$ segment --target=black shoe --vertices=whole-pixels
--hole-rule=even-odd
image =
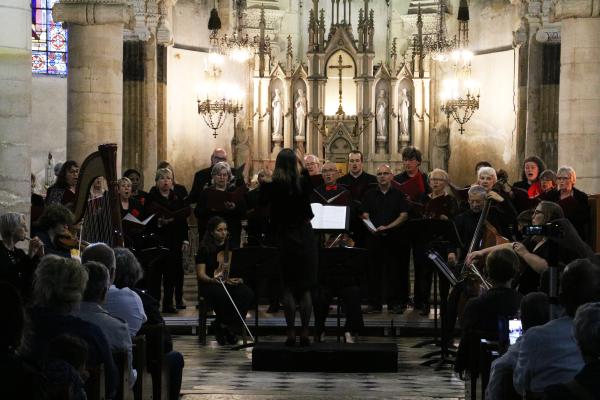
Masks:
[[[176,304],[176,309],[181,310],[186,309],[187,307],[187,305],[183,302],[179,303]]]
[[[238,340],[237,336],[231,332],[229,331],[228,330],[225,336],[226,336],[226,340],[228,344],[233,345],[237,344]]]
[[[285,342],[285,346],[290,347],[296,346],[295,345],[296,341],[296,337],[288,337]]]
[[[214,332],[217,343],[222,346],[223,345],[227,344],[227,333],[226,329],[221,326],[221,325],[218,321],[214,320],[211,324],[211,326]]]
[[[162,311],[162,313],[174,314],[178,313],[178,310],[171,305],[166,305],[168,306],[163,306]]]

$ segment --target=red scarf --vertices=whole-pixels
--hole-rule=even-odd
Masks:
[[[538,197],[542,192],[540,183],[541,182],[537,181],[531,185],[528,190],[528,196],[530,199]]]

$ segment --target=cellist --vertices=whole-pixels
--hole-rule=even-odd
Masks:
[[[223,274],[227,275],[225,270],[228,266],[224,264],[223,259],[229,258],[229,263],[232,257],[225,257],[225,252],[229,252],[229,247],[226,243],[228,236],[228,228],[224,219],[215,215],[208,221],[205,233],[196,257],[196,265],[199,293],[201,292],[215,312],[216,316],[214,328],[217,341],[220,345],[228,344],[234,344],[238,341],[235,334],[240,328],[240,319],[228,295],[219,280],[223,278]],[[226,277],[225,283],[230,294],[241,315],[245,316],[252,302],[254,294],[239,278],[230,278]]]

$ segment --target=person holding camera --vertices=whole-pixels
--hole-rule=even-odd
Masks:
[[[546,235],[540,234],[529,235],[521,242],[514,242],[499,245],[472,252],[467,258],[466,262],[471,263],[476,260],[482,259],[495,249],[506,247],[512,248],[521,259],[521,266],[516,283],[517,290],[524,295],[539,289],[541,274],[546,271],[549,265],[557,265],[558,261],[558,253],[556,244],[552,244]],[[533,213],[531,223],[536,227],[545,225],[555,220],[564,218],[563,210],[554,202],[543,201],[538,204]]]

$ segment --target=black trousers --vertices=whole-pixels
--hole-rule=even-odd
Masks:
[[[384,296],[389,309],[399,304],[407,304],[409,299],[410,279],[409,273],[410,255],[410,246],[405,237],[393,233],[385,236],[380,236],[370,235],[368,241],[369,257],[370,261],[369,270],[369,305],[380,309]]]
[[[429,259],[427,258],[425,253],[427,249],[426,243],[420,243],[416,241],[412,241],[411,245],[413,254],[414,282],[414,303],[417,305],[427,305],[430,303],[431,289],[434,269],[435,267]]]
[[[199,285],[199,290],[206,299],[208,303],[213,309],[216,315],[217,321],[231,328],[241,328],[241,321],[236,311],[223,287],[220,283],[203,283]],[[243,318],[253,302],[254,294],[250,288],[244,284],[232,285],[226,285],[228,291],[235,303]]]
[[[173,247],[160,261],[152,263],[149,267],[148,274],[148,284],[149,294],[160,302],[161,296],[161,281],[163,286],[164,292],[163,307],[173,306],[173,297],[175,293],[176,302],[181,303],[183,299],[183,282],[184,278],[182,262],[182,256],[181,245]]]
[[[364,325],[361,308],[360,290],[359,286],[350,286],[334,289],[322,286],[314,291],[313,304],[315,316],[315,330],[319,333],[324,331],[325,325],[325,321],[329,312],[329,307],[331,303],[333,296],[336,295],[341,298],[346,317],[345,330],[354,333],[359,333],[362,329]]]

